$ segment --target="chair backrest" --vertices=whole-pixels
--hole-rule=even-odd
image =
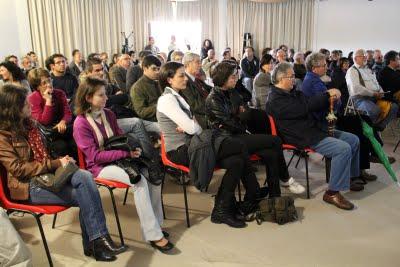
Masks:
[[[271,115],[268,115],[271,129],[271,133],[273,136],[277,136],[277,131],[274,119]]]
[[[185,166],[173,163],[173,162],[168,159],[167,154],[165,148],[165,141],[162,133],[161,136],[161,155],[162,161],[165,166],[169,166],[183,171],[189,173],[189,168]]]
[[[78,159],[78,163],[80,168],[84,170],[86,169],[85,157],[83,152],[82,151],[79,147],[77,147]]]

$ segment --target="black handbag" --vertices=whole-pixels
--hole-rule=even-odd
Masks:
[[[164,173],[160,165],[160,163],[153,159],[148,158],[142,155],[138,158],[126,158],[115,162],[117,166],[121,167],[123,169],[127,172],[132,183],[137,183],[140,179],[140,168],[147,168],[150,175],[144,175],[145,178],[151,183],[155,185],[160,185],[164,178]],[[137,139],[128,134],[124,134],[119,136],[114,136],[108,139],[104,144],[104,150],[121,150],[129,152],[133,151],[137,148],[140,148],[140,144]]]
[[[35,181],[40,187],[52,192],[59,192],[64,186],[71,178],[74,173],[79,169],[77,165],[71,162],[70,162],[64,166],[60,166],[55,172],[54,174],[50,173],[42,174],[34,177]]]
[[[128,152],[133,151],[137,148],[140,148],[139,142],[133,137],[127,134],[116,136],[111,137],[105,141],[104,146],[104,150],[122,150]],[[117,166],[123,169],[128,175],[131,183],[134,184],[138,183],[140,181],[141,177],[139,161],[133,158],[124,158],[114,162]]]

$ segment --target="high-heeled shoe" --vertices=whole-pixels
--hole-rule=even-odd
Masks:
[[[157,244],[155,243],[159,241],[150,241],[150,245],[155,248],[161,252],[165,254],[169,254],[168,252],[172,250],[174,247],[174,246],[169,240],[166,245],[162,246],[157,245]]]
[[[92,256],[94,257],[96,261],[113,261],[117,259],[117,257],[112,253],[114,252],[109,251],[108,246],[110,245],[106,244],[106,239],[104,236],[94,240],[89,243],[88,247],[84,248],[84,254],[87,256]]]

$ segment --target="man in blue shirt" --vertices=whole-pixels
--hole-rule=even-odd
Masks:
[[[307,58],[306,63],[307,73],[303,82],[302,89],[303,92],[306,97],[311,97],[327,91],[327,87],[320,78],[326,74],[327,66],[325,56],[320,53],[312,53]],[[361,129],[354,129],[357,128],[356,124],[361,127],[360,123],[354,123],[351,129],[347,128],[340,130],[345,130],[357,135],[360,140],[360,176],[363,181],[373,181],[378,178],[374,175],[370,174],[365,170],[370,168],[370,163],[369,158],[371,151],[370,143],[362,133]],[[313,115],[318,121],[327,126],[326,116],[328,111],[327,109],[326,111],[314,112]],[[358,191],[358,189],[363,187],[357,183],[357,179],[352,178],[351,186],[351,190]],[[337,110],[341,104],[339,99],[334,110]],[[339,120],[346,120],[342,116]],[[358,118],[355,119],[359,122]]]

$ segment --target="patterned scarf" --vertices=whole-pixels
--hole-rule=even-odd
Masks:
[[[35,124],[32,121],[29,126],[28,138],[28,142],[33,152],[34,156],[34,160],[41,162],[45,162],[48,159],[50,159],[50,156],[44,143],[42,138],[43,138]]]

